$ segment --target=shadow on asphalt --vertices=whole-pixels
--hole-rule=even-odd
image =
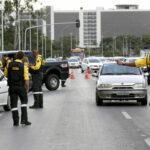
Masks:
[[[135,107],[140,106],[145,107],[147,106],[143,106],[139,103],[135,102],[126,102],[128,101],[122,102],[105,102],[105,100],[103,106],[107,107],[106,106],[112,107],[110,106],[126,107],[124,106],[131,107]]]

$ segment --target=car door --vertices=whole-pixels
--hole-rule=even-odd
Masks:
[[[8,96],[8,90],[7,81],[5,77],[3,75],[2,71],[0,71],[0,105],[6,105],[7,104]]]

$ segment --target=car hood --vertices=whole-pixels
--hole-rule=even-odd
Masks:
[[[143,75],[101,75],[98,80],[98,83],[102,84],[106,84],[121,85],[121,84],[128,85],[132,85],[136,83],[145,83],[145,79],[144,79]]]
[[[90,66],[99,66],[99,63],[89,63]]]

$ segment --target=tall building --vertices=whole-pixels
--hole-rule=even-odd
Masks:
[[[88,47],[99,47],[102,38],[109,37],[115,37],[121,35],[132,35],[141,36],[145,34],[150,34],[150,10],[142,10],[138,9],[138,5],[129,5],[123,4],[125,5],[116,5],[116,9],[110,10],[104,10],[103,8],[99,7],[94,10],[85,10],[82,8],[78,11],[57,11],[52,8],[54,7],[48,6],[46,8],[46,24],[52,24],[51,26],[47,26],[46,33],[48,37],[49,37],[53,40],[57,40],[63,37],[64,36],[74,36],[79,42],[78,48],[79,47],[85,48]],[[67,24],[70,22],[75,22],[78,18],[80,21],[80,28],[76,28],[75,24]],[[65,24],[59,25],[56,23],[67,23]]]

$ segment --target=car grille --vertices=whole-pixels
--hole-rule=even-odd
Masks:
[[[131,87],[113,87],[113,89],[119,89],[117,90],[124,89],[128,89],[126,90],[130,89],[134,89]]]
[[[134,98],[135,97],[134,94],[126,95],[119,95],[119,96],[115,94],[112,94],[111,97],[113,98],[117,98],[115,99],[120,98]]]

